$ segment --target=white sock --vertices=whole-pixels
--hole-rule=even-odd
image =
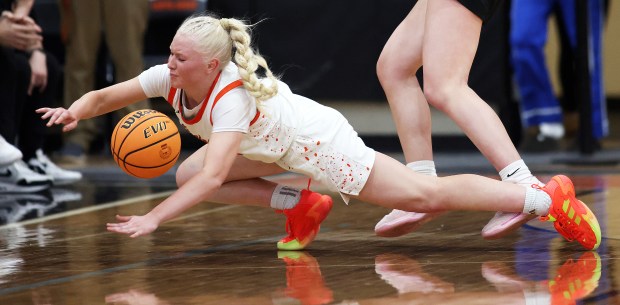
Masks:
[[[430,160],[420,160],[422,161],[417,161],[411,162],[406,164],[406,166],[418,173],[419,173],[431,176],[437,176],[435,165],[434,161]]]
[[[555,139],[560,139],[564,136],[565,132],[564,127],[562,123],[541,123],[539,126],[540,134],[546,137],[549,137]]]
[[[502,181],[510,182],[528,187],[533,184],[543,185],[530,171],[525,163],[522,159],[513,162],[500,171],[499,174]]]
[[[296,188],[291,187],[278,184],[274,190],[273,194],[272,194],[270,206],[275,209],[283,210],[286,209],[291,209],[296,206],[300,199],[301,190]]]
[[[543,190],[530,187],[526,188],[526,193],[523,211],[523,213],[528,214],[543,216],[548,215],[550,206],[552,201],[549,195]]]

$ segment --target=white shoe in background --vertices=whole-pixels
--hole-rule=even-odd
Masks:
[[[59,167],[55,164],[45,155],[41,149],[38,149],[35,154],[35,157],[31,158],[28,162],[29,167],[38,173],[47,175],[52,177],[55,185],[60,185],[72,183],[78,181],[82,178],[82,174],[77,171],[66,170]]]
[[[22,158],[22,154],[20,150],[6,141],[1,135],[0,137],[0,167],[7,166]]]
[[[7,166],[0,168],[0,193],[22,193],[37,192],[49,188],[53,182],[53,178],[50,176],[37,173],[33,171],[27,166],[23,160],[19,160]]]

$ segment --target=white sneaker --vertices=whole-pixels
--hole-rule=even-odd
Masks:
[[[59,167],[55,164],[45,155],[41,149],[38,149],[35,154],[35,157],[29,160],[28,164],[30,168],[39,173],[51,176],[54,180],[54,184],[57,185],[67,184],[75,182],[82,178],[82,173],[75,171],[66,170]]]
[[[377,236],[386,237],[396,237],[404,235],[414,231],[422,225],[443,214],[443,212],[429,213],[408,212],[395,209],[383,217],[376,225],[374,230]]]
[[[50,176],[37,173],[33,171],[27,166],[23,160],[18,160],[10,165],[0,168],[0,193],[16,193],[37,192],[49,188],[53,182],[53,178]]]
[[[498,239],[515,231],[529,221],[537,217],[537,215],[509,212],[497,212],[494,216],[484,227],[481,232],[482,237],[487,240]],[[534,184],[541,186],[545,185],[535,177],[531,177],[526,180],[516,183],[525,187],[529,187]]]
[[[493,218],[484,227],[481,232],[482,237],[487,240],[498,239],[515,231],[528,221],[532,220],[539,215],[533,215],[521,213],[505,212],[496,212]]]
[[[1,135],[0,137],[0,167],[7,166],[22,158],[22,154],[20,150],[6,141]]]

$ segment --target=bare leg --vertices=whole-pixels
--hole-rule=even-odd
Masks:
[[[424,81],[424,92],[430,104],[447,114],[450,118],[454,120],[495,168],[498,172],[511,163],[522,159],[510,139],[502,123],[493,109],[478,96],[467,84],[468,78],[475,53],[477,49],[482,24],[482,20],[455,0],[436,0],[428,2],[423,49]]]
[[[455,0],[439,0],[428,3],[423,49],[424,79],[424,91],[429,103],[452,118],[496,169],[505,180],[520,184],[540,184],[523,162],[495,111],[470,88],[467,83],[473,59],[477,49],[482,23],[481,19]],[[533,218],[532,216],[519,213],[506,213],[498,212],[482,230],[483,237],[489,239],[498,238],[507,234]]]
[[[376,160],[369,178],[365,186],[357,198],[367,202],[390,208],[416,212],[437,212],[447,210],[468,210],[495,211],[499,210],[518,213],[522,212],[525,200],[526,189],[521,186],[475,175],[458,175],[439,178],[419,174],[412,171],[397,161],[380,153],[376,153]]]
[[[418,1],[409,14],[396,29],[387,42],[383,49],[377,64],[377,75],[385,92],[390,106],[406,161],[433,160],[431,138],[431,119],[429,107],[415,74],[422,65],[422,46],[424,35],[424,27],[427,4],[427,0]]]
[[[467,82],[472,62],[477,49],[482,23],[481,19],[454,0],[422,1],[416,4],[410,13],[394,32],[384,49],[378,63],[377,72],[391,107],[399,136],[407,162],[432,159],[430,116],[425,96],[431,104],[451,117],[468,136],[496,169],[508,171],[507,166],[521,159],[496,113],[468,87]],[[395,210],[383,218],[375,229],[378,235],[387,237],[403,235],[416,229],[438,215],[422,215],[418,213],[405,213]],[[511,224],[519,225],[530,219],[518,214],[498,213],[482,232],[485,237],[497,237],[501,234],[508,233]],[[423,95],[414,73],[424,63],[425,90]],[[538,183],[524,164],[522,168],[524,180],[518,183]]]
[[[377,74],[388,100],[404,154],[407,163],[424,160],[433,161],[431,134],[431,120],[430,109],[415,74],[422,65],[422,45],[424,37],[424,26],[427,7],[427,0],[421,0],[416,3],[411,11],[392,34],[383,49],[377,64]],[[440,214],[431,214],[408,212],[393,210],[379,221],[375,227],[376,234],[385,237],[391,237],[400,236],[411,232]]]
[[[251,161],[239,155],[236,160],[231,169],[226,183],[223,184],[219,190],[210,200],[219,203],[231,203],[245,205],[252,205],[266,207],[270,207],[271,196],[277,184],[273,182],[260,178],[285,172],[285,170],[275,164],[269,164],[257,161]],[[202,169],[207,145],[204,145],[185,160],[183,162],[178,169],[176,175],[176,180],[179,187],[182,185]]]

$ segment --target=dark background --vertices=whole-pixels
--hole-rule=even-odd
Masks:
[[[211,0],[207,1],[171,0],[151,1],[151,12],[148,30],[145,36],[145,67],[166,62],[169,49],[169,44],[177,28],[184,19],[193,13],[205,10],[220,17],[233,17],[243,19],[255,25],[253,32],[254,45],[268,61],[273,71],[297,93],[318,101],[334,100],[355,102],[366,101],[385,103],[386,99],[376,75],[375,65],[383,46],[392,32],[413,7],[415,1],[389,0],[342,0],[338,1],[322,0]],[[497,110],[515,143],[519,141],[521,128],[517,104],[512,93],[508,55],[508,11],[509,1],[502,1],[500,8],[483,26],[479,48],[470,75],[470,85],[480,96]],[[64,62],[64,49],[60,39],[58,5],[56,0],[40,0],[35,3],[34,11],[45,32],[45,47],[57,56],[60,62]],[[103,44],[97,74],[97,87],[103,87],[113,83],[113,69]]]

